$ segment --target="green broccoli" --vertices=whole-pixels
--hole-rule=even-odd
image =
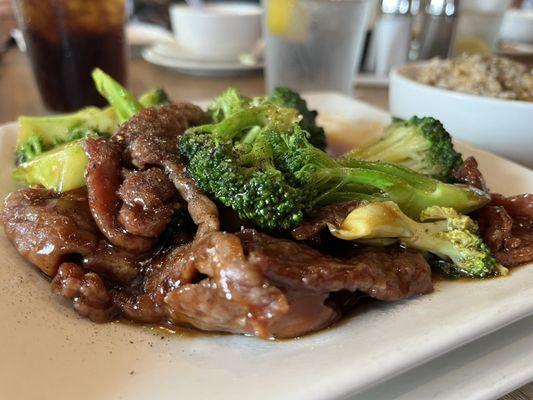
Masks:
[[[489,196],[483,192],[465,185],[457,185],[447,184],[423,175],[404,167],[388,163],[353,160],[341,163],[309,143],[304,132],[297,132],[290,134],[270,134],[270,138],[276,166],[312,195],[310,201],[313,207],[357,198],[358,193],[373,195],[396,202],[405,213],[417,219],[421,211],[430,206],[435,205],[452,208],[464,213],[472,211],[486,204],[489,200]]]
[[[22,163],[12,172],[15,179],[23,181],[29,185],[33,185],[38,184],[46,188],[59,192],[63,192],[79,188],[85,186],[85,178],[84,176],[87,163],[87,159],[83,147],[83,139],[64,144],[53,149],[38,155],[30,161]]]
[[[97,90],[108,102],[115,110],[118,118],[118,122],[121,123],[125,122],[143,108],[140,102],[127,90],[119,83],[110,76],[98,68],[95,68],[91,74]]]
[[[147,108],[166,104],[170,104],[171,102],[165,90],[161,88],[156,88],[150,90],[139,97],[139,102],[143,108]]]
[[[50,150],[56,146],[76,139],[80,137],[80,132],[91,132],[91,134],[96,132],[101,136],[110,136],[118,126],[114,110],[110,108],[104,110],[94,107],[88,107],[73,113],[39,117],[25,116],[19,117],[19,131],[17,136],[16,153],[16,164],[29,161],[42,152]]]
[[[305,100],[297,93],[286,87],[278,87],[267,97],[270,102],[283,107],[296,108],[302,117],[300,124],[301,128],[309,133],[309,142],[316,147],[323,150],[325,149],[327,144],[324,129],[316,125],[317,111],[309,109]]]
[[[470,217],[460,214],[452,208],[433,206],[422,211],[419,219],[423,222],[418,222],[406,216],[394,202],[386,201],[365,204],[353,210],[345,219],[338,228],[331,226],[329,228],[332,234],[340,239],[361,241],[366,244],[372,244],[374,240],[395,239],[410,247],[431,253],[445,260],[450,260],[453,264],[452,268],[454,275],[481,278],[493,275],[506,274],[507,270],[499,264],[491,254],[489,249],[479,235],[478,225]]]
[[[16,165],[32,160],[43,152],[44,145],[40,135],[35,133],[30,135],[25,142],[21,143],[16,151]]]
[[[355,161],[356,166],[346,167],[308,142],[307,135],[296,122],[287,126],[284,108],[275,108],[270,105],[245,109],[217,123],[193,128],[180,137],[179,148],[182,155],[188,158],[188,171],[199,187],[259,226],[271,229],[290,229],[299,223],[307,213],[317,206],[356,199],[377,201],[390,200],[397,201],[405,211],[416,216],[431,204],[453,207],[461,211],[470,211],[480,207],[488,202],[488,197],[483,193],[465,186],[445,184],[403,168],[389,164]]]
[[[208,110],[212,118],[213,122],[217,123],[230,116],[246,108],[273,105],[279,108],[288,108],[296,110],[300,116],[299,123],[302,129],[308,132],[309,136],[309,141],[318,148],[325,149],[326,145],[326,139],[324,129],[316,125],[317,112],[308,109],[306,101],[297,93],[285,87],[279,87],[274,90],[271,95],[264,97],[257,97],[252,99],[243,95],[234,88],[229,88],[220,95],[209,105]]]
[[[83,138],[107,136],[112,133],[117,126],[117,112],[122,120],[128,119],[142,108],[142,103],[136,100],[126,89],[100,70],[95,70],[94,77],[98,88],[107,96],[113,107],[102,110],[94,107],[87,108],[75,113],[46,117],[21,117],[20,124],[25,130],[19,133],[17,148],[17,167],[14,171],[15,178],[24,181],[29,184],[39,184],[47,188],[60,192],[74,189],[86,185],[84,176],[87,160],[82,147]],[[156,89],[146,94],[143,102],[164,101],[163,92]]]
[[[210,103],[208,107],[208,112],[214,122],[217,123],[239,111],[243,110],[251,105],[251,99],[243,95],[235,88],[228,88]]]
[[[341,160],[353,160],[382,161],[401,165],[423,174],[445,181],[450,181],[450,173],[462,163],[462,157],[454,148],[451,137],[438,120],[430,117],[419,118],[415,116],[406,121],[396,119],[390,126],[385,129],[384,134],[379,140],[364,147],[354,149],[343,156]]]
[[[16,165],[30,161],[38,155],[61,145],[83,137],[92,136],[109,137],[118,127],[117,115],[113,106],[102,109],[94,107],[87,107],[72,113],[39,117],[23,116],[19,117],[19,132],[17,137],[16,154]],[[169,99],[164,90],[160,89],[153,89],[140,96],[139,102],[144,108],[168,103]],[[126,90],[117,84],[114,88],[120,87],[122,91]],[[99,78],[101,82],[104,78],[101,74]],[[105,77],[106,82],[111,78]]]

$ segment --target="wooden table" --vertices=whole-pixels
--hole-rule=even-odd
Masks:
[[[235,87],[250,96],[260,95],[264,93],[264,82],[261,74],[249,75],[236,78],[201,78],[178,74],[172,71],[153,66],[139,59],[135,59],[130,62],[130,89],[137,94],[154,87],[164,87],[174,100],[184,99],[189,100],[205,100],[213,97],[229,86]],[[15,120],[20,114],[35,115],[47,113],[42,104],[34,82],[32,76],[31,70],[25,55],[13,48],[0,59],[0,124],[6,122]],[[388,109],[388,90],[381,88],[357,88],[353,96],[383,109]],[[505,396],[501,400],[533,400],[533,382]]]
[[[129,75],[130,89],[137,94],[154,87],[164,87],[172,99],[201,100],[212,98],[229,86],[234,86],[250,96],[262,95],[265,90],[262,75],[258,73],[234,78],[202,78],[178,74],[169,70],[153,66],[140,59],[133,59],[130,64]],[[25,55],[13,48],[0,58],[0,123],[15,120],[20,114],[35,115],[47,113],[41,102],[37,89],[32,77],[31,69]],[[383,109],[387,108],[388,91],[384,89],[360,89],[356,96]]]

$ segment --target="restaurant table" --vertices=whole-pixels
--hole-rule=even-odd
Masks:
[[[129,66],[129,88],[135,93],[140,93],[154,87],[164,87],[173,100],[206,100],[215,96],[230,85],[251,96],[262,95],[265,91],[263,76],[259,73],[235,77],[216,78],[206,77],[198,77],[180,74],[173,71],[153,66],[141,59],[132,59]],[[20,114],[33,115],[44,114],[48,112],[43,106],[36,88],[28,61],[25,55],[15,48],[0,56],[0,124],[15,120]],[[383,109],[388,110],[388,92],[387,88],[369,87],[357,87],[353,94],[357,98]],[[533,400],[533,382],[501,398],[500,400]]]

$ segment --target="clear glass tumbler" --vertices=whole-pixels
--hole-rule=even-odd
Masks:
[[[266,42],[265,59],[265,68],[267,91],[271,91],[278,86],[286,86],[298,91],[333,91],[350,93],[360,59],[369,16],[371,12],[372,0],[262,0],[265,7],[264,34]]]
[[[71,111],[87,105],[104,105],[105,101],[96,91],[90,75],[93,68],[99,67],[119,81],[125,83],[126,78],[125,9],[126,0],[13,0],[19,25],[23,32],[36,82],[45,106],[53,111]]]

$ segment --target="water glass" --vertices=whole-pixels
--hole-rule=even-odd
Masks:
[[[262,0],[265,8],[264,33],[266,43],[265,58],[265,67],[267,91],[271,91],[278,86],[286,86],[298,91],[335,91],[350,94],[360,60],[367,25],[373,3],[372,0]]]

